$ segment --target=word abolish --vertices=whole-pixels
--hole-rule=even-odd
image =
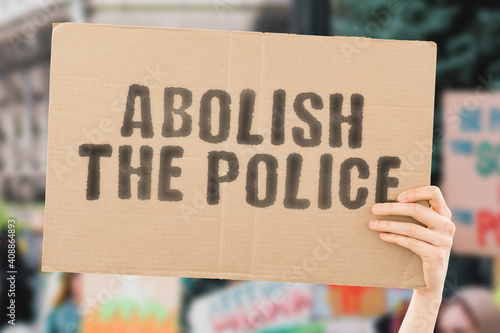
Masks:
[[[207,153],[207,167],[199,170],[208,170],[206,198],[208,204],[215,205],[220,202],[220,184],[233,182],[239,177],[246,177],[246,203],[256,207],[268,207],[275,204],[278,191],[278,172],[284,168],[285,175],[283,207],[293,209],[305,209],[311,206],[311,199],[299,197],[303,157],[297,153],[289,154],[281,167],[277,158],[271,154],[257,153],[247,161],[246,175],[240,175],[240,160],[234,152],[215,149]],[[319,176],[317,206],[322,209],[332,208],[332,182],[336,179],[339,184],[339,200],[346,208],[357,209],[365,205],[369,192],[367,187],[359,187],[352,196],[351,179],[355,169],[359,179],[368,179],[372,173],[366,161],[361,158],[349,158],[340,162],[340,172],[337,177],[333,177],[334,155],[324,153],[319,157],[318,170]],[[201,96],[199,111],[198,135],[201,140],[216,145],[228,140],[230,131],[231,107],[231,96],[224,90],[208,90]],[[362,147],[362,131],[364,99],[359,93],[350,95],[350,112],[343,112],[344,96],[340,94],[330,94],[328,104],[329,115],[328,132],[328,143],[331,148],[342,148],[342,123],[349,125],[347,145],[351,150]],[[131,174],[139,176],[137,197],[141,200],[151,200],[153,148],[148,145],[142,145],[139,150],[140,166],[131,166],[132,154],[137,154],[130,145],[118,146],[118,198],[131,199]],[[161,136],[168,138],[190,136],[193,131],[192,109],[193,95],[189,89],[168,86],[164,91],[163,120]],[[323,134],[323,125],[306,106],[314,110],[324,110],[324,102],[321,96],[311,91],[295,95],[291,109],[304,124],[292,128],[292,140],[298,146],[312,149],[320,144]],[[139,131],[143,139],[151,139],[154,135],[149,88],[145,86],[130,85],[121,132],[121,137],[131,137],[135,130]],[[162,147],[159,153],[159,165],[157,198],[161,201],[183,201],[183,193],[178,189],[171,188],[172,177],[181,177],[182,171],[173,160],[183,158],[186,147],[169,145]],[[256,92],[247,88],[240,93],[239,100],[238,125],[236,139],[239,145],[261,145],[264,141],[263,135],[252,132],[252,122],[256,101]],[[80,157],[88,157],[87,200],[98,200],[100,196],[100,158],[113,156],[113,147],[108,144],[82,144],[79,148]],[[271,131],[270,140],[271,145],[280,146],[285,142],[285,112],[288,98],[285,90],[276,90],[273,94],[273,104],[269,119]],[[377,202],[387,201],[388,188],[398,186],[398,179],[389,176],[390,169],[399,168],[402,161],[397,157],[383,156],[378,159],[375,175],[376,179],[375,198]],[[140,103],[140,121],[134,121],[135,109],[137,98]],[[261,176],[266,187],[260,190],[259,186]],[[181,100],[180,106],[174,108],[174,100]],[[218,119],[218,126],[213,126],[212,119]]]

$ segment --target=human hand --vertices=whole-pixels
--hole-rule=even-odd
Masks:
[[[387,242],[394,243],[411,250],[420,256],[423,262],[423,271],[426,288],[414,292],[424,295],[430,294],[436,296],[442,293],[448,266],[449,257],[455,231],[455,226],[451,219],[451,212],[447,205],[439,188],[434,186],[426,186],[405,191],[398,196],[398,202],[377,204],[372,207],[373,214],[379,216],[410,216],[426,226],[422,226],[412,223],[398,222],[375,219],[370,221],[369,226],[372,230],[379,231],[381,239]],[[420,205],[415,201],[429,200],[430,208]]]

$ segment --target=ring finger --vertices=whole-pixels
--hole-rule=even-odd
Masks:
[[[383,220],[371,220],[369,225],[371,229],[377,231],[403,235],[408,237],[415,238],[436,246],[441,246],[445,245],[446,240],[443,236],[417,224],[391,221]]]

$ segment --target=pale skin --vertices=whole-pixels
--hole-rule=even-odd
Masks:
[[[455,231],[455,226],[451,219],[451,213],[439,188],[434,186],[425,186],[400,193],[396,203],[389,203],[377,204],[372,207],[372,213],[377,216],[410,216],[425,226],[410,223],[389,221],[381,219],[374,219],[370,221],[369,226],[372,230],[380,232],[380,238],[384,241],[397,244],[414,252],[421,257],[423,264],[423,271],[426,288],[415,290],[412,297],[410,305],[399,332],[403,333],[418,332],[422,333],[433,332],[441,301],[451,248]],[[416,203],[418,201],[428,201],[431,207],[429,208]]]

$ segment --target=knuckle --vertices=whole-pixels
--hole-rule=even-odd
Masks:
[[[450,250],[453,246],[453,242],[454,244],[453,238],[450,238],[449,241],[449,248]]]
[[[411,189],[412,190],[408,190],[404,192],[406,200],[407,201],[413,201],[413,199],[415,196],[415,190]]]
[[[411,203],[409,207],[411,215],[414,216],[415,216],[419,215],[420,211],[420,205],[415,203]]]
[[[436,249],[433,254],[433,257],[437,260],[441,261],[445,259],[446,257],[446,256],[445,252],[439,249]]]
[[[386,204],[382,204],[383,211],[388,215],[390,215],[394,210],[394,204],[392,203],[384,203]]]
[[[450,249],[452,247],[453,243],[453,241],[451,237],[442,236],[440,241],[440,245],[445,248]]]
[[[408,238],[408,240],[407,240],[409,248],[413,249],[417,249],[418,248],[420,244],[416,239],[412,238]]]
[[[377,229],[383,230],[387,230],[388,226],[388,223],[384,220],[379,220],[377,225]]]
[[[445,230],[446,228],[447,233],[453,236],[455,234],[456,228],[455,224],[451,221],[447,221],[445,225]]]
[[[440,188],[434,185],[430,186],[431,191],[433,196],[436,197],[440,196],[441,195],[441,191]]]
[[[401,245],[401,240],[399,236],[399,235],[391,233],[390,232],[387,236],[386,234],[386,238],[390,240],[391,242]]]
[[[418,231],[418,226],[416,224],[410,223],[407,226],[407,231],[408,235],[413,237],[417,235]]]
[[[394,235],[390,233],[385,232],[385,237],[386,241],[393,242],[397,241],[396,240],[394,237]]]

